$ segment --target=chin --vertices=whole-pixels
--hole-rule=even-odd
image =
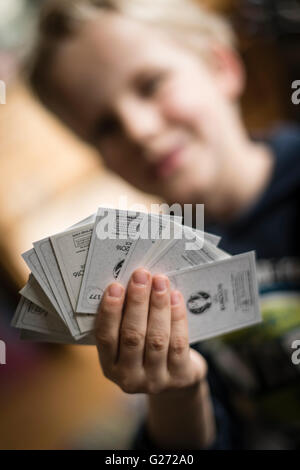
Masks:
[[[195,168],[188,172],[188,174],[183,174],[181,178],[173,185],[172,191],[174,195],[176,195],[178,202],[184,203],[197,204],[195,203],[202,204],[206,200],[208,195],[214,190],[218,191],[218,186],[217,182],[215,169],[212,167],[203,165],[202,171],[200,171],[199,165],[195,165]]]
[[[203,197],[211,185],[211,182],[208,177],[209,173],[208,171],[199,172],[199,162],[194,161],[193,164],[186,165],[186,166],[175,171],[174,174],[165,179],[158,180],[153,184],[149,185],[149,180],[147,187],[145,182],[144,190],[147,188],[148,192],[152,193],[170,203],[191,204],[202,203]]]
[[[186,180],[181,181],[171,184],[166,184],[159,188],[159,196],[170,203],[170,204],[174,203],[185,204],[190,204],[201,203],[201,198],[199,190],[199,185],[196,186],[192,181]]]

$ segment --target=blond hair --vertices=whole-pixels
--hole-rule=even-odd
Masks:
[[[48,73],[56,52],[63,41],[76,35],[82,26],[102,11],[110,11],[134,20],[145,23],[170,33],[182,41],[186,46],[191,48],[199,54],[203,54],[208,43],[212,41],[217,42],[231,48],[235,45],[235,39],[234,34],[229,24],[220,16],[200,6],[193,0],[47,0],[42,8],[39,21],[38,36],[35,42],[36,46],[27,64],[27,76],[32,87],[42,102],[51,108],[53,104],[55,92]]]

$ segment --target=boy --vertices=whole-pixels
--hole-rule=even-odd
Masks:
[[[259,259],[259,271],[265,296],[262,305],[265,320],[262,325],[205,345],[206,350],[213,350],[212,356],[223,374],[240,415],[246,422],[246,446],[288,448],[299,446],[300,424],[299,371],[290,361],[292,339],[300,333],[298,224],[300,167],[299,158],[300,138],[299,129],[280,130],[261,143],[250,139],[241,120],[238,101],[244,86],[244,70],[234,48],[234,39],[230,28],[224,21],[186,0],[164,0],[153,2],[142,0],[72,0],[48,3],[41,16],[41,35],[30,73],[30,80],[41,100],[80,136],[97,147],[108,167],[142,190],[158,195],[169,203],[204,203],[208,229],[222,235],[222,247],[232,253],[255,249]],[[179,292],[171,292],[166,276],[154,276],[142,269],[135,273],[139,281],[131,280],[128,287],[125,313],[121,316],[125,293],[118,283],[109,286],[99,308],[98,323],[99,356],[105,374],[129,393],[147,392],[149,408],[147,423],[140,446],[207,448],[233,446],[227,401],[209,360],[209,371],[198,346],[192,349],[188,347],[185,309]],[[283,406],[291,404],[290,410]]]

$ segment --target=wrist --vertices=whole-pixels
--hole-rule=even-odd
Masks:
[[[148,431],[153,440],[160,445],[167,446],[175,446],[179,448],[186,445],[192,448],[204,448],[211,445],[215,437],[215,423],[208,382],[205,377],[201,380],[190,386],[177,389],[168,390],[156,395],[148,395],[148,410],[147,425]]]
[[[147,394],[149,403],[163,403],[165,402],[169,404],[172,402],[176,402],[180,400],[190,400],[199,397],[200,393],[203,397],[203,390],[208,391],[209,389],[207,380],[206,376],[199,379],[197,379],[194,383],[180,387],[172,387],[168,388],[161,392],[157,394]]]
[[[191,349],[191,359],[194,364],[194,374],[193,380],[190,380],[190,382],[184,385],[171,386],[158,394],[148,394],[149,398],[153,398],[157,397],[158,399],[163,398],[180,398],[183,396],[189,395],[191,397],[194,395],[198,395],[201,388],[206,389],[208,388],[207,379],[208,368],[206,360],[197,352]]]

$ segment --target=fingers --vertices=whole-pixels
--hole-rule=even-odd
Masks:
[[[170,333],[171,312],[170,311],[170,283],[168,277],[161,275],[157,275],[153,277],[152,287],[149,310],[147,331],[145,349],[145,353],[144,366],[149,379],[162,384],[167,375],[167,361]]]
[[[151,280],[151,274],[144,269],[138,269],[133,274],[129,282],[125,299],[125,290],[121,284],[113,283],[105,291],[100,305],[96,323],[96,333],[100,360],[105,376],[117,383],[126,393],[159,393],[170,388],[181,388],[192,384],[204,377],[206,369],[205,361],[199,354],[193,355],[189,346],[187,313],[183,297],[179,291],[171,291],[169,279],[163,275],[155,275]]]
[[[118,361],[118,365],[126,370],[134,371],[135,369],[138,373],[142,370],[145,339],[147,327],[147,322],[149,306],[149,301],[151,289],[151,276],[149,272],[144,269],[138,269],[133,274],[128,285],[125,308],[120,330],[120,340]]]
[[[119,332],[121,322],[125,291],[124,287],[118,283],[112,283],[105,291],[101,300],[95,325],[97,343],[99,351],[99,358],[104,371],[112,366],[116,362],[118,350]]]
[[[198,352],[190,347],[190,359],[194,366],[193,368],[195,372],[195,381],[201,381],[206,378],[208,370],[208,366],[206,361],[204,357]]]
[[[185,371],[187,366],[190,362],[189,351],[188,324],[185,303],[182,294],[178,291],[171,291],[171,330],[168,355],[168,369],[171,375],[178,376],[182,375],[184,369]]]

